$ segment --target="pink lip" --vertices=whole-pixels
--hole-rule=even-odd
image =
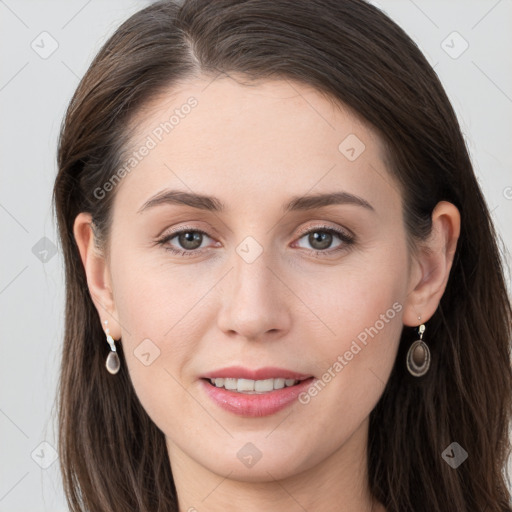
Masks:
[[[248,417],[260,417],[274,414],[290,405],[297,399],[301,392],[305,391],[312,383],[314,377],[277,368],[264,368],[257,370],[250,370],[242,368],[232,367],[208,373],[201,380],[201,385],[208,397],[221,408],[237,415]],[[301,380],[297,385],[288,387],[259,394],[246,394],[219,388],[211,384],[208,380],[216,377],[223,378],[242,378],[254,380],[263,380],[271,378],[283,378]]]
[[[201,378],[212,379],[217,377],[222,378],[238,378],[254,380],[263,380],[273,378],[280,378],[302,380],[311,377],[311,375],[307,375],[276,367],[269,367],[253,370],[241,367],[229,367],[221,369],[215,370],[201,376]]]

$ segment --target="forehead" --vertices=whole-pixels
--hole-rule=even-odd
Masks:
[[[384,207],[386,202],[399,199],[398,187],[384,166],[382,141],[367,124],[363,123],[345,107],[328,100],[325,95],[309,86],[287,80],[278,80],[250,83],[229,77],[216,78],[199,77],[172,88],[155,98],[137,114],[133,124],[134,130],[127,156],[143,152],[143,157],[138,156],[120,188],[129,190],[132,200],[140,205],[142,198],[167,186],[200,193],[217,193],[227,199],[242,198],[271,202],[278,192],[290,196],[342,187],[355,194],[371,196]],[[382,194],[384,187],[389,188],[389,194]]]

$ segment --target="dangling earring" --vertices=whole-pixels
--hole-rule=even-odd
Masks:
[[[110,330],[107,326],[108,324],[108,320],[105,320],[104,322],[106,326],[105,330],[107,342],[109,343],[111,350],[107,357],[105,366],[109,373],[113,374],[117,374],[120,368],[120,360],[116,350],[116,348],[114,340],[110,334]]]
[[[425,325],[421,324],[418,328],[419,335],[419,339],[413,342],[407,353],[407,368],[411,375],[418,377],[425,375],[429,369],[431,357],[429,347],[422,339],[425,329]]]

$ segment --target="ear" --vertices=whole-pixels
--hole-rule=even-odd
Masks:
[[[105,320],[108,320],[108,326],[111,336],[116,340],[121,337],[121,331],[117,316],[112,289],[112,285],[106,257],[98,248],[96,243],[92,226],[92,218],[90,214],[86,213],[80,213],[76,218],[74,224],[74,235],[85,271],[87,279],[88,288],[94,304],[98,313],[103,328],[105,331]]]
[[[414,255],[410,275],[408,293],[404,306],[403,323],[407,326],[415,327],[431,318],[436,310],[446,287],[455,254],[460,231],[460,214],[458,210],[452,203],[441,201],[435,207],[432,214],[432,229],[428,240],[419,248],[418,253]]]

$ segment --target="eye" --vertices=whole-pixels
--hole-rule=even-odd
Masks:
[[[349,246],[354,243],[354,237],[346,232],[331,227],[323,226],[318,226],[303,233],[299,241],[305,239],[315,253],[319,255],[322,253],[331,254],[340,250],[346,249]],[[332,249],[328,251],[337,237],[340,243]],[[303,246],[299,245],[299,247],[308,248]]]
[[[189,255],[196,254],[203,251],[200,250],[205,237],[210,238],[203,230],[185,228],[165,236],[156,242],[163,246],[167,250],[175,254],[184,255]],[[175,239],[178,247],[174,246],[169,242]]]

